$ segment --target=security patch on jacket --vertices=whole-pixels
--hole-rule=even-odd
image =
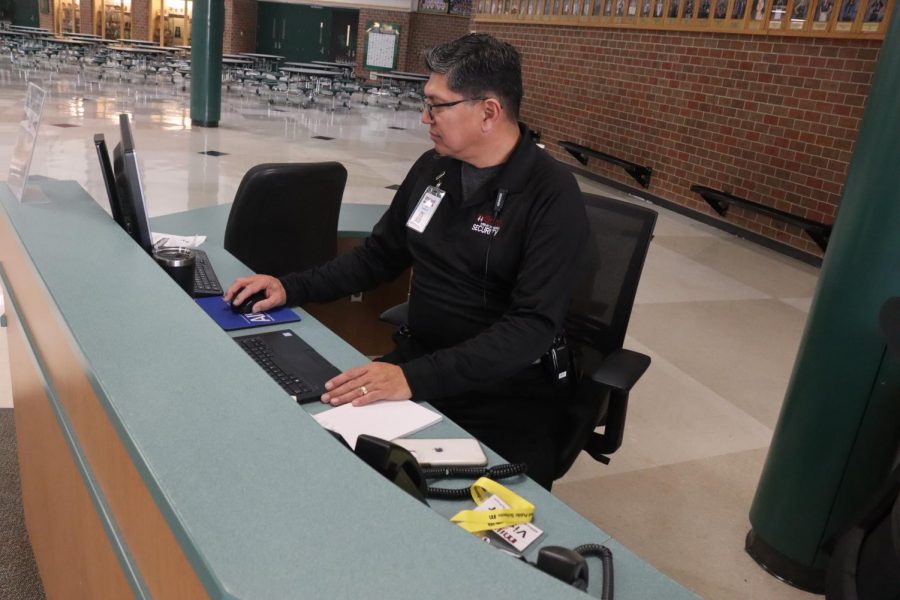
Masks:
[[[501,223],[500,219],[487,214],[479,214],[476,219],[471,228],[475,232],[490,236],[496,236],[499,232]]]

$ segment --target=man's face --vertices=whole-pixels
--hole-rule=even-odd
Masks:
[[[482,122],[484,116],[480,100],[460,102],[452,106],[436,107],[432,109],[433,119],[424,109],[421,118],[422,123],[429,125],[429,134],[437,152],[441,155],[463,160],[472,155],[482,137]],[[426,101],[432,106],[462,100],[467,97],[450,90],[447,84],[447,75],[432,73],[424,88]]]

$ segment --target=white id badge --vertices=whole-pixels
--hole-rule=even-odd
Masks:
[[[406,224],[410,228],[420,233],[424,232],[432,217],[446,193],[446,191],[433,186],[428,186],[425,190],[416,207]]]
[[[495,535],[514,547],[517,551],[522,552],[533,542],[543,534],[543,530],[537,527],[532,523],[522,523],[487,532],[489,534]],[[478,511],[504,509],[509,508],[507,504],[496,495],[493,495],[473,510]]]

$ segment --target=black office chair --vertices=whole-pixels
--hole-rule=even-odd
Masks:
[[[621,446],[630,390],[650,365],[650,357],[623,348],[624,339],[640,277],[657,217],[657,212],[644,207],[601,196],[583,194],[591,231],[579,279],[565,323],[566,334],[577,360],[580,377],[569,404],[565,408],[556,435],[557,446],[556,479],[563,477],[583,449],[600,462],[609,463],[608,456]],[[405,302],[384,312],[380,319],[402,327],[407,321],[408,306]],[[594,431],[600,425],[606,425],[603,434]]]
[[[834,545],[827,567],[825,596],[826,600],[895,600],[900,597],[900,466],[896,466],[881,488],[868,501],[854,521],[832,541]]]
[[[244,176],[237,191],[225,230],[224,248],[255,272],[278,276],[319,265],[335,257],[337,252],[337,230],[341,201],[347,177],[347,170],[338,162],[317,163],[273,163],[254,166]]]
[[[900,448],[896,448],[897,453],[893,461],[894,467],[880,488],[867,499],[852,521],[841,531],[822,546],[831,553],[826,572],[825,600],[897,600],[900,596]],[[879,324],[888,350],[895,356],[886,360],[896,360],[900,355],[900,295],[884,301],[879,313]],[[883,448],[891,453],[892,447]]]
[[[580,377],[570,404],[566,406],[557,434],[557,457],[556,478],[562,477],[571,467],[581,450],[603,463],[609,463],[608,456],[621,446],[630,390],[650,365],[650,357],[622,348],[639,281],[658,213],[645,207],[601,196],[584,194],[585,204],[591,230],[581,273],[565,323],[566,336],[575,354]],[[601,425],[606,425],[602,434],[594,430]]]

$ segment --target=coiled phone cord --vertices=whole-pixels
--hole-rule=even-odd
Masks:
[[[496,481],[527,473],[527,465],[522,463],[503,464],[492,467],[438,467],[422,468],[422,472],[425,479],[451,478],[471,478],[475,480],[481,477],[487,477]],[[470,486],[462,488],[443,488],[428,486],[427,491],[427,497],[437,499],[457,500],[471,498]]]
[[[595,556],[600,558],[602,567],[602,575],[601,600],[613,600],[613,592],[614,588],[613,583],[614,574],[613,576],[612,552],[606,546],[591,543],[578,546],[573,550],[583,556]]]

